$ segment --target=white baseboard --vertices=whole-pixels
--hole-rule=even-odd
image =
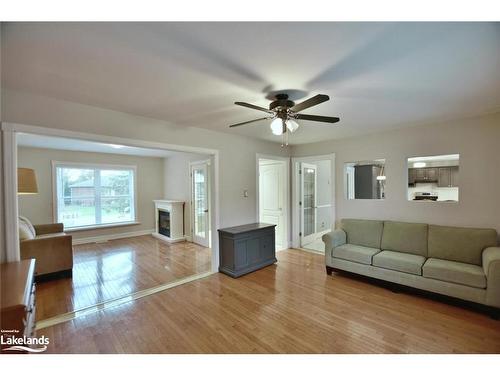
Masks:
[[[173,239],[168,238],[170,237],[165,236],[154,231],[152,234],[152,236],[165,242],[170,243],[182,242],[186,240],[185,236],[180,237]]]
[[[105,235],[98,236],[73,239],[73,245],[85,244],[90,243],[101,242],[118,239],[125,238],[134,237],[153,234],[154,229],[149,229],[151,230],[146,230],[120,233]]]

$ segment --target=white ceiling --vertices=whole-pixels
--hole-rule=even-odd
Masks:
[[[156,157],[165,158],[181,154],[187,154],[183,152],[134,147],[115,144],[104,143],[82,140],[48,136],[44,136],[24,133],[19,133],[17,136],[17,145],[23,147],[31,147],[51,149],[74,151],[105,153],[125,155],[132,155],[146,157]]]
[[[292,89],[307,91],[308,96],[320,93],[329,95],[331,100],[303,113],[337,116],[342,119],[338,124],[332,125],[302,121],[300,129],[292,136],[291,143],[296,144],[363,134],[390,128],[475,115],[500,109],[500,23],[54,23],[4,23],[2,27],[2,83],[4,87],[165,120],[181,126],[195,126],[281,142],[279,137],[272,135],[265,121],[233,129],[228,128],[228,124],[262,117],[262,113],[233,105],[233,101],[245,101],[262,106],[270,104],[265,95],[271,90]]]

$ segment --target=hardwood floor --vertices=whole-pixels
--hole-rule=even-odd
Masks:
[[[210,271],[211,265],[211,250],[190,242],[183,242],[168,244],[151,236],[136,237],[109,241],[104,243],[95,243],[74,246],[74,258],[73,277],[37,283],[37,321],[86,307],[115,298],[121,297],[131,293],[174,281],[189,276]]]
[[[54,353],[500,353],[500,322],[481,314],[414,295],[402,293],[397,294],[378,286],[342,275],[326,276],[323,256],[297,250],[278,252],[278,263],[237,279],[233,279],[220,273],[125,304],[38,331],[38,336],[44,335],[50,339],[49,352]]]

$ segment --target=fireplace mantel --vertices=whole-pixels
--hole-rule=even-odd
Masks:
[[[152,236],[170,243],[183,241],[185,240],[184,227],[184,202],[176,200],[154,200],[155,210],[155,231]],[[160,217],[160,211],[164,211],[169,213],[170,227],[170,236],[160,233],[160,225],[159,221]]]

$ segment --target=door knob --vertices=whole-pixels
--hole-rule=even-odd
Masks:
[[[205,208],[204,213],[208,213],[208,211],[210,210],[206,209]]]

